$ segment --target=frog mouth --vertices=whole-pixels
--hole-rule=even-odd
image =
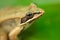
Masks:
[[[42,16],[44,12],[42,9],[38,12],[35,12],[29,15],[32,15],[30,16],[26,16],[22,18],[21,19],[21,25],[23,25],[27,23],[30,23],[36,19]]]

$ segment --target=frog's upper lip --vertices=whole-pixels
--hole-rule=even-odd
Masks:
[[[34,15],[34,17],[21,24],[22,25],[23,25],[30,22],[31,21],[32,21],[38,18],[44,14],[44,10],[41,9],[40,12],[40,14],[38,14]]]

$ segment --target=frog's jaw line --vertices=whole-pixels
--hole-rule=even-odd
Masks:
[[[30,21],[32,21],[38,18],[44,14],[44,11],[43,10],[40,10],[41,13],[37,15],[36,15],[32,18],[25,22],[26,22],[19,25],[23,25],[29,23]],[[36,16],[36,17],[35,17]]]

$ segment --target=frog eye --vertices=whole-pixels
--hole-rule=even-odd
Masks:
[[[29,19],[33,17],[34,16],[33,13],[29,12],[26,14],[27,19]]]
[[[31,16],[32,14],[33,13],[29,12],[25,15],[27,16]]]

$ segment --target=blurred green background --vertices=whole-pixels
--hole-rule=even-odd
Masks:
[[[20,34],[19,39],[21,37],[22,40],[60,40],[60,0],[0,0],[0,8],[2,8],[6,6],[19,6],[17,5],[21,6],[20,5],[24,6],[28,6],[29,4],[33,2],[37,4],[37,6],[44,9],[45,10],[45,14],[40,18],[35,21],[30,27],[31,28],[29,28]]]

